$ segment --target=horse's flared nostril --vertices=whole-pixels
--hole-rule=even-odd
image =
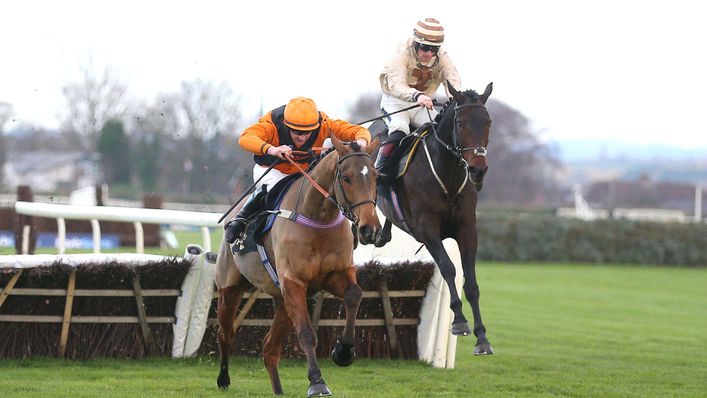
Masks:
[[[487,170],[487,167],[481,168],[471,166],[469,169],[469,174],[471,178],[474,182],[480,182],[483,178]]]
[[[366,225],[364,225],[359,229],[359,233],[362,243],[370,243],[374,241],[375,233],[374,235],[374,230],[370,227]]]

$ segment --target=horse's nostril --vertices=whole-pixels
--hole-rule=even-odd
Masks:
[[[373,233],[372,229],[368,226],[362,226],[359,232],[362,238],[366,241],[371,241]]]

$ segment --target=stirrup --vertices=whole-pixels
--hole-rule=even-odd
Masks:
[[[231,252],[234,256],[245,248],[243,240],[239,239],[238,239],[232,244],[231,248]]]

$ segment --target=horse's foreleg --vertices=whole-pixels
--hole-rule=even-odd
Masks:
[[[230,384],[230,379],[228,371],[229,358],[229,354],[232,342],[235,332],[233,328],[233,323],[236,313],[244,292],[244,289],[234,286],[230,286],[219,290],[219,294],[217,306],[217,316],[219,324],[218,337],[220,353],[220,372],[217,380],[217,384],[220,389],[227,389]]]
[[[455,266],[446,252],[440,239],[430,239],[425,242],[426,247],[433,257],[439,269],[441,274],[449,289],[450,295],[450,307],[454,314],[454,319],[452,323],[451,330],[452,334],[466,336],[472,332],[462,310],[462,302],[457,291],[455,279],[456,277],[456,271]]]
[[[274,395],[282,395],[283,391],[279,377],[278,366],[280,359],[282,347],[282,343],[289,333],[292,327],[292,322],[287,313],[283,305],[281,298],[273,298],[274,309],[275,311],[272,325],[264,340],[263,353],[264,362],[270,377]]]
[[[479,300],[480,296],[480,292],[476,277],[475,268],[475,252],[476,244],[468,246],[475,250],[462,250],[461,256],[465,279],[464,286],[464,291],[472,309],[474,321],[474,334],[477,338],[477,342],[474,351],[474,355],[488,355],[495,354],[486,336],[486,329],[483,323],[480,311]]]
[[[343,272],[332,275],[327,281],[325,286],[326,290],[338,297],[343,298],[346,311],[346,324],[341,338],[336,344],[331,353],[332,360],[339,366],[349,366],[355,358],[354,343],[355,323],[358,310],[363,294],[362,290],[356,282],[356,268],[352,267]]]
[[[321,371],[316,360],[316,350],[317,338],[308,313],[306,292],[307,288],[306,284],[301,281],[292,279],[285,276],[282,279],[282,289],[285,307],[290,318],[293,322],[297,333],[300,346],[305,353],[308,363],[308,378],[310,382],[310,386],[308,390],[308,397],[315,396],[328,396],[332,394],[321,375]]]

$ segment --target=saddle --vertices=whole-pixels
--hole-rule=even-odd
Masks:
[[[280,206],[285,194],[289,189],[303,174],[295,173],[288,176],[277,182],[269,191],[260,206],[261,208],[247,225],[243,241],[240,246],[236,245],[233,249],[234,253],[246,253],[258,251],[257,246],[263,246],[263,236],[271,229],[277,215],[275,211],[279,210]],[[309,165],[307,172],[310,172],[327,155],[329,150],[316,157]]]
[[[269,191],[261,204],[261,208],[247,225],[243,241],[239,247],[234,247],[234,252],[238,252],[243,254],[257,251],[257,245],[263,245],[263,237],[271,228],[277,215],[272,212],[278,210],[286,192],[287,192],[294,182],[298,180],[302,175],[298,173],[287,176],[281,180]]]
[[[413,132],[402,139],[387,161],[390,162],[390,170],[395,172],[395,178],[396,180],[402,177],[407,170],[410,163],[413,158],[421,140],[429,134],[431,123],[425,123]]]

